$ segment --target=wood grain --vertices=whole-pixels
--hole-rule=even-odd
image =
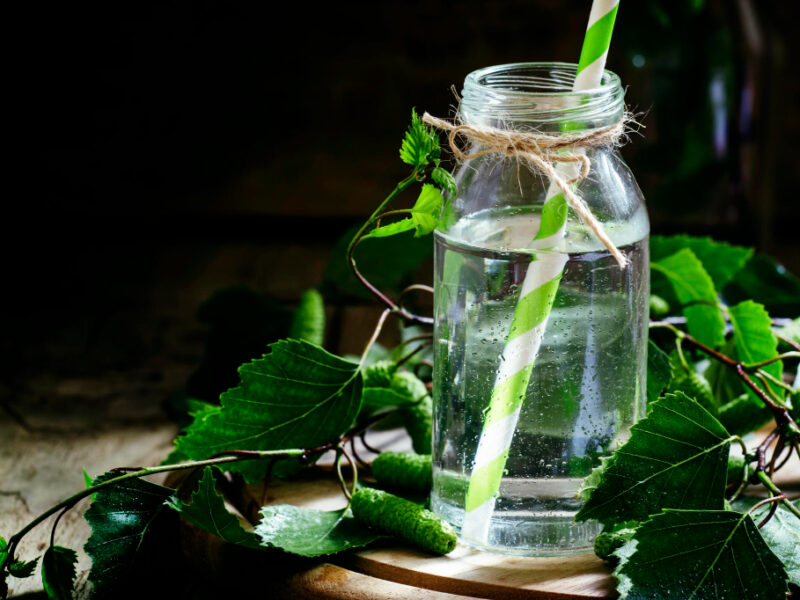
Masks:
[[[405,598],[406,596],[381,595],[387,590],[374,581],[390,582],[414,589],[418,598],[428,598],[423,594],[440,593],[462,598],[499,598],[511,600],[577,600],[593,598],[616,598],[615,583],[610,573],[611,568],[592,554],[561,557],[520,557],[486,553],[460,546],[451,554],[441,557],[429,555],[398,543],[386,542],[365,550],[329,557],[325,568],[316,566],[307,572],[292,575],[289,589],[300,597],[377,599],[387,597]],[[245,487],[236,505],[245,506],[244,514],[254,523],[257,519],[258,507],[265,503],[286,503],[315,509],[332,510],[341,508],[347,504],[333,473],[325,473],[329,461],[322,460],[322,469],[294,481],[274,481],[266,491],[261,484]],[[408,450],[407,436],[395,430],[371,433],[370,444],[386,449]],[[796,493],[800,479],[800,463],[794,460],[774,478],[787,491]],[[371,582],[365,587],[356,574],[369,577]],[[766,434],[767,430],[757,433],[757,439]],[[331,564],[345,571],[331,570]],[[760,489],[755,487],[750,490],[756,494]]]
[[[61,380],[40,380],[23,394],[2,398],[6,411],[0,411],[0,534],[7,538],[36,516],[85,486],[83,469],[93,477],[117,466],[146,465],[158,464],[169,451],[177,427],[163,415],[160,405],[166,388],[175,384],[171,376],[158,383],[150,383],[151,394],[146,397],[136,393],[144,377],[138,372],[126,376]],[[85,582],[91,559],[81,550],[91,531],[82,515],[88,504],[88,499],[81,502],[60,520],[55,543],[78,550],[78,598],[86,597],[88,590]],[[43,554],[49,543],[52,518],[35,529],[23,539],[18,550],[18,557],[28,560]],[[41,578],[37,575],[24,579],[9,578],[10,596],[41,592]],[[174,377],[185,377],[185,373],[179,371]]]
[[[352,573],[358,573],[376,580],[409,586],[419,594],[437,592],[461,597],[480,598],[572,600],[615,597],[614,585],[609,568],[592,554],[563,557],[514,557],[477,551],[461,546],[445,557],[433,556],[396,543],[386,543],[370,549],[329,557],[328,562]],[[262,484],[247,486],[235,502],[253,523],[258,519],[258,508],[263,504],[285,503],[323,510],[335,510],[346,506],[346,501],[333,474],[326,471],[328,461],[322,460],[322,469],[294,481],[274,481],[265,491]],[[408,438],[403,432],[396,430],[371,433],[370,443],[395,450],[408,450]],[[362,579],[341,577],[339,593],[350,593],[350,586],[360,594],[355,597],[367,599],[393,597],[380,595],[380,586],[360,589]],[[305,584],[317,585],[315,576],[293,575],[291,588],[296,591]],[[340,598],[323,594],[319,597]]]

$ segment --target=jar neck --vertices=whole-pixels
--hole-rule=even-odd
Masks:
[[[571,90],[577,71],[577,65],[565,63],[515,63],[484,68],[470,73],[465,80],[460,109],[462,118],[470,125],[523,131],[534,130],[546,133],[556,133],[577,129],[587,130],[613,125],[622,119],[624,111],[624,93],[618,76],[610,71],[604,71],[600,87],[577,92]]]

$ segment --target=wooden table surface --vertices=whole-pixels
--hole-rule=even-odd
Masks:
[[[124,376],[40,382],[40,387],[26,392],[38,396],[9,402],[8,396],[3,397],[5,411],[0,414],[0,535],[7,537],[29,520],[84,485],[82,469],[94,476],[116,466],[150,465],[159,463],[169,451],[177,428],[163,416],[160,404],[166,394],[187,374],[179,370],[155,383],[131,385],[131,381],[147,380],[148,372]],[[375,598],[449,600],[460,598],[567,599],[613,597],[613,585],[607,566],[590,554],[561,558],[509,557],[478,552],[460,547],[450,556],[434,558],[402,545],[385,543],[363,551],[348,553],[316,562],[296,562],[286,569],[263,559],[261,552],[248,559],[265,573],[274,568],[270,597],[342,600]],[[267,503],[285,502],[323,509],[337,508],[344,502],[335,481],[323,477],[301,483],[277,482],[266,492]],[[79,550],[79,598],[88,597],[87,573],[90,561],[81,549],[90,532],[81,515],[86,506],[84,502],[60,521],[56,543]],[[238,554],[232,563],[216,543],[199,536],[212,551],[202,550],[193,539],[188,549],[208,575],[221,580],[242,559]],[[20,546],[20,556],[27,559],[42,553],[46,547],[50,527],[43,525],[30,534]],[[11,596],[35,598],[42,588],[38,576],[22,580],[10,579]],[[790,472],[782,471],[777,481],[790,494],[800,493],[800,465],[795,464]],[[372,443],[401,450],[409,444],[401,432],[384,432],[371,439]],[[263,492],[255,485],[246,494],[253,504],[236,502],[243,513],[252,513],[259,503]],[[194,590],[184,597],[206,597]]]
[[[168,453],[178,428],[164,416],[161,404],[171,390],[179,389],[188,373],[187,369],[178,367],[167,369],[146,366],[133,372],[69,379],[38,379],[22,390],[2,390],[0,413],[0,533],[6,539],[36,516],[85,486],[83,470],[94,477],[113,467],[158,464]],[[63,517],[59,524],[55,543],[78,550],[78,598],[87,596],[86,578],[91,559],[81,550],[91,531],[81,514],[89,505],[86,499]],[[49,543],[50,527],[49,521],[34,529],[20,544],[18,555],[25,560],[41,555]],[[38,575],[24,579],[9,578],[11,596],[27,595],[43,590]]]

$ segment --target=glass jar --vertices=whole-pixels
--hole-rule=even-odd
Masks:
[[[624,270],[583,221],[570,209],[561,229],[545,243],[536,238],[551,182],[516,158],[492,151],[462,162],[456,170],[457,194],[448,199],[441,225],[435,233],[434,426],[433,439],[434,482],[431,503],[434,511],[457,528],[464,543],[492,551],[531,555],[560,555],[588,551],[600,528],[596,522],[573,522],[581,503],[576,494],[585,476],[629,435],[630,426],[644,413],[649,284],[648,240],[649,224],[643,196],[628,168],[613,146],[584,149],[592,164],[588,176],[576,184],[576,190],[628,262]],[[624,113],[624,93],[618,76],[606,70],[599,88],[583,92],[571,91],[577,65],[554,63],[524,63],[490,67],[472,73],[466,77],[460,111],[466,125],[554,134],[605,127],[618,122]],[[555,263],[549,297],[534,294],[537,267]],[[539,313],[538,331],[518,332],[525,301],[528,313]],[[485,149],[474,143],[470,153]]]

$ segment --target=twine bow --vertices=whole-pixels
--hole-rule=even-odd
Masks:
[[[452,123],[425,113],[421,120],[437,129],[449,132],[448,137],[450,147],[455,156],[463,161],[492,153],[522,158],[531,168],[541,172],[562,191],[569,205],[615,258],[621,268],[625,268],[627,260],[606,233],[602,225],[574,189],[573,185],[587,177],[591,168],[591,161],[581,149],[605,146],[618,145],[625,132],[628,116],[610,126],[555,136],[533,131],[516,131],[470,125],[462,123]],[[472,153],[465,152],[456,141],[459,134],[480,145],[485,149]],[[556,168],[554,163],[580,163],[580,172],[571,178]]]

